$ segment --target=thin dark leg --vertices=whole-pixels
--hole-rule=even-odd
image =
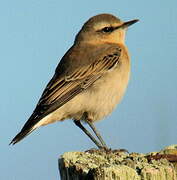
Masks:
[[[106,144],[98,131],[92,122],[87,119],[85,119],[85,120],[93,131],[97,137],[100,141],[104,148],[105,147],[107,149],[108,149],[106,145]]]
[[[79,120],[74,120],[75,125],[79,127],[90,139],[94,142],[99,149],[102,149],[103,147],[101,145],[90,133],[81,123]]]

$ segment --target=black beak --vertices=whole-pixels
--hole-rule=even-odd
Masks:
[[[123,29],[128,27],[139,21],[140,20],[137,19],[133,20],[125,22],[121,25],[115,28],[117,29],[122,28]]]
[[[134,20],[128,21],[123,23],[120,27],[122,28],[126,28],[130,26],[139,21],[140,20],[136,19]]]

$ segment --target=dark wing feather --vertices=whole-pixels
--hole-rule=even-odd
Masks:
[[[33,130],[33,126],[37,123],[44,117],[62,106],[78,94],[80,93],[91,85],[98,79],[106,72],[117,64],[119,63],[120,52],[120,48],[116,46],[116,48],[107,49],[108,53],[105,57],[106,52],[103,52],[97,55],[92,63],[84,64],[83,66],[80,62],[73,71],[69,71],[69,73],[63,73],[65,75],[61,75],[62,73],[58,73],[58,71],[62,71],[62,64],[64,60],[66,61],[67,59],[62,59],[61,63],[59,63],[59,64],[56,70],[57,70],[54,76],[48,84],[43,93],[33,113],[22,129],[20,133],[10,142],[14,144],[23,138],[27,135]],[[70,68],[69,66],[70,66],[72,62],[71,61],[68,65],[68,69]]]

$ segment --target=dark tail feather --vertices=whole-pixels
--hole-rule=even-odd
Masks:
[[[17,143],[27,136],[28,135],[33,131],[36,129],[31,129],[27,130],[23,131],[25,130],[21,130],[21,132],[16,135],[10,143],[9,145],[13,144],[11,145],[13,145]]]

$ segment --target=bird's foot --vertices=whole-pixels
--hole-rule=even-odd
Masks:
[[[115,149],[111,151],[114,153],[120,153],[124,152],[125,153],[129,153],[129,151],[125,149]]]
[[[100,147],[99,149],[95,148],[91,148],[91,149],[84,151],[90,153],[92,154],[93,153],[105,152],[109,152],[112,150],[110,148],[104,147]]]
[[[105,147],[101,147],[98,149],[94,148],[84,151],[92,154],[95,153],[99,153],[100,152],[111,153],[118,154],[124,152],[125,153],[129,153],[128,150],[124,149],[116,149],[112,150],[111,148]]]

